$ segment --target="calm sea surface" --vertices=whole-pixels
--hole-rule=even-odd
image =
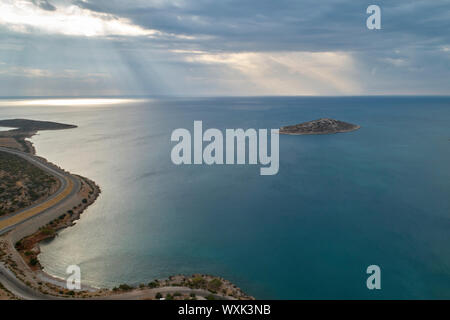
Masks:
[[[350,98],[227,98],[151,100],[112,105],[44,106],[10,106],[5,100],[0,107],[0,118],[26,118],[76,124],[79,129],[42,132],[33,138],[38,154],[72,172],[91,178],[101,186],[103,192],[97,202],[86,211],[74,227],[62,231],[56,239],[42,246],[41,260],[47,272],[64,278],[67,265],[76,264],[81,267],[82,281],[90,285],[111,287],[123,283],[137,284],[176,274],[208,273],[224,277],[258,298],[292,299],[309,298],[450,298],[450,97],[354,97]],[[280,171],[276,176],[259,176],[259,166],[174,166],[170,159],[170,133],[177,128],[193,129],[193,120],[203,120],[203,128],[273,128],[320,118],[329,117],[361,125],[361,130],[345,134],[310,136],[280,136]],[[366,289],[366,267],[373,264],[380,265],[382,290],[376,292]]]

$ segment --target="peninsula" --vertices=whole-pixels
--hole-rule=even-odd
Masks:
[[[320,119],[293,125],[281,127],[279,132],[280,134],[297,135],[307,135],[328,134],[348,132],[354,131],[360,128],[361,126],[337,120],[328,118],[320,118]]]
[[[22,119],[8,119],[6,120],[0,120],[0,127],[8,127],[13,129],[6,131],[0,131],[0,146],[10,148],[28,153],[35,154],[35,151],[33,145],[25,139],[33,137],[38,131],[47,130],[59,130],[77,128],[77,126],[53,122]]]

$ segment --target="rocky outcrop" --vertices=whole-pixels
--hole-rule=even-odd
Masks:
[[[293,125],[281,127],[279,133],[282,134],[298,135],[317,134],[327,134],[347,132],[353,131],[358,129],[361,127],[358,125],[352,124],[341,121],[328,118],[322,118],[320,119]]]

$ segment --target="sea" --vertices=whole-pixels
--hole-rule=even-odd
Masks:
[[[0,119],[22,118],[58,122],[77,125],[76,129],[40,132],[31,139],[39,155],[69,171],[93,179],[102,189],[101,195],[74,226],[61,231],[54,240],[42,244],[39,258],[46,272],[65,279],[68,265],[79,265],[83,284],[111,288],[123,283],[137,285],[178,274],[211,274],[225,278],[258,299],[450,299],[450,96],[370,96],[365,97],[261,97],[80,99],[42,99],[18,97],[0,100]],[[279,173],[271,176],[261,176],[259,165],[174,165],[171,160],[171,151],[176,143],[170,140],[174,129],[185,128],[193,132],[193,121],[202,120],[203,128],[232,129],[238,128],[270,129],[326,117],[361,125],[359,130],[347,133],[324,135],[279,136]],[[367,268],[372,265],[379,266],[381,288],[369,290]]]

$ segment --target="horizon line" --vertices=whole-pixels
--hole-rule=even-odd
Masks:
[[[0,98],[5,100],[9,99],[13,100],[20,99],[62,99],[60,98],[69,99],[83,99],[87,98],[92,99],[123,99],[130,98],[139,99],[162,98],[239,98],[339,98],[362,97],[450,97],[450,93],[448,94],[378,94],[356,95],[156,95],[158,94],[152,95],[80,95],[76,96],[68,95],[52,95],[46,96],[42,95],[28,96],[30,95],[18,96],[0,96]]]

